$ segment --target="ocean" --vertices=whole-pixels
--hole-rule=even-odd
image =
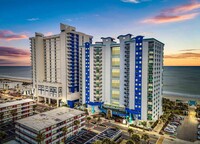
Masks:
[[[184,66],[165,66],[164,68],[164,72],[163,77],[164,75],[163,82],[164,86],[163,89],[163,93],[166,95],[171,95],[191,97],[199,97],[200,99],[200,66],[196,67],[191,67],[193,66],[188,67]],[[1,66],[0,69],[0,77],[4,76],[22,78],[27,79],[31,79],[31,67],[29,66]]]

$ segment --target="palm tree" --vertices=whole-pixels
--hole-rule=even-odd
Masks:
[[[129,137],[130,136],[134,133],[132,132],[134,132],[132,128],[128,128]]]
[[[145,134],[143,134],[141,138],[142,140],[143,138],[145,142],[148,143],[149,137],[150,139],[149,135]]]
[[[13,109],[15,110],[11,110],[11,114],[13,118],[13,123],[15,119],[14,118],[14,117],[17,113],[17,109]]]
[[[33,105],[33,111],[35,111],[35,110],[37,106],[38,105]]]
[[[91,117],[87,117],[86,120],[88,123],[88,127],[89,125],[89,123],[91,119]]]
[[[95,115],[93,115],[93,119],[96,119],[98,117]]]
[[[110,121],[111,115],[111,110],[109,108],[107,111],[107,117]]]
[[[2,131],[0,131],[0,139],[3,139],[6,135],[6,133]]]
[[[44,133],[40,133],[40,131],[36,138],[36,140],[38,143],[39,144],[43,143],[41,142],[44,141],[45,137]]]
[[[148,122],[144,121],[140,123],[144,126],[142,127],[145,127],[147,126],[147,123]]]
[[[88,109],[84,109],[85,114],[88,115],[89,115]]]
[[[79,120],[75,120],[74,123],[74,125],[78,126],[78,130],[79,132],[79,127],[80,121]]]
[[[0,114],[0,121],[2,121],[4,117],[4,113],[2,111]]]
[[[114,142],[108,138],[105,138],[102,142],[102,144],[115,144],[115,142]]]
[[[101,117],[99,115],[97,121],[97,127],[99,125],[101,121]]]
[[[131,137],[131,139],[136,143],[134,144],[139,144],[140,142],[140,136],[136,134],[133,134]]]
[[[102,144],[102,141],[98,140],[93,143],[91,144]]]
[[[65,136],[68,130],[67,127],[63,127],[62,130],[64,138],[64,143],[65,141]]]
[[[130,139],[125,143],[128,144],[134,144],[134,141]]]

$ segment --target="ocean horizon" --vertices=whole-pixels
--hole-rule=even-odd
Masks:
[[[166,95],[178,96],[187,97],[191,97],[200,98],[200,66],[164,66],[163,81],[163,94]],[[11,78],[15,78],[31,80],[31,72],[32,74],[31,66],[0,66],[0,77]]]

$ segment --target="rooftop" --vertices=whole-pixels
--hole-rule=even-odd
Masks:
[[[24,100],[19,100],[11,102],[8,102],[0,104],[0,108],[7,107],[11,106],[25,103],[30,102],[34,102],[34,100],[30,99],[22,99]]]
[[[43,130],[43,129],[51,126],[56,124],[73,117],[82,114],[84,114],[84,112],[79,110],[69,108],[65,107],[61,107],[45,112],[35,115],[29,117],[16,121],[18,123],[26,126],[37,131]]]

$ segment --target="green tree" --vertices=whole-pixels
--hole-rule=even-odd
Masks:
[[[79,130],[80,121],[79,120],[75,120],[74,123],[74,125],[78,126],[78,132]]]
[[[45,137],[44,133],[41,133],[39,132],[36,138],[36,140],[38,143],[39,144],[40,144],[44,141]]]
[[[89,127],[89,123],[91,119],[91,117],[87,117],[86,120],[88,124]]]
[[[132,134],[131,139],[136,143],[134,144],[139,144],[140,142],[140,136],[137,134]]]
[[[144,126],[142,127],[145,127],[147,126],[147,123],[148,122],[144,121],[140,123]]]
[[[4,117],[4,113],[2,112],[0,113],[0,121],[2,121]],[[1,123],[1,122],[0,122]]]
[[[96,119],[98,117],[95,115],[93,115],[93,119]]]
[[[111,114],[111,110],[109,108],[107,111],[107,117],[110,121],[112,115]]]
[[[65,136],[68,130],[67,127],[63,127],[62,130],[64,138],[64,142],[66,139],[66,137]]]
[[[104,138],[106,139],[103,139],[102,144],[115,144],[115,142],[114,142],[108,138]]]
[[[5,138],[6,134],[5,132],[1,131],[0,132],[0,143],[2,139],[3,140]]]
[[[17,113],[17,109],[13,109],[15,110],[11,110],[10,112],[13,118],[13,123],[15,120],[15,118],[14,118]]]
[[[132,128],[128,128],[129,137],[130,136],[134,133],[132,132],[134,132]]]
[[[145,134],[143,134],[141,138],[142,139],[147,143],[148,143],[149,137],[150,139],[149,135]]]
[[[97,127],[99,125],[101,121],[101,117],[99,116],[98,115],[97,122]]]
[[[88,116],[89,114],[88,109],[84,109],[85,114]]]
[[[33,109],[35,112],[35,110],[37,106],[38,105],[33,105]]]
[[[135,144],[133,140],[129,139],[126,143],[127,144]]]
[[[102,141],[98,140],[93,143],[91,144],[102,144]]]

